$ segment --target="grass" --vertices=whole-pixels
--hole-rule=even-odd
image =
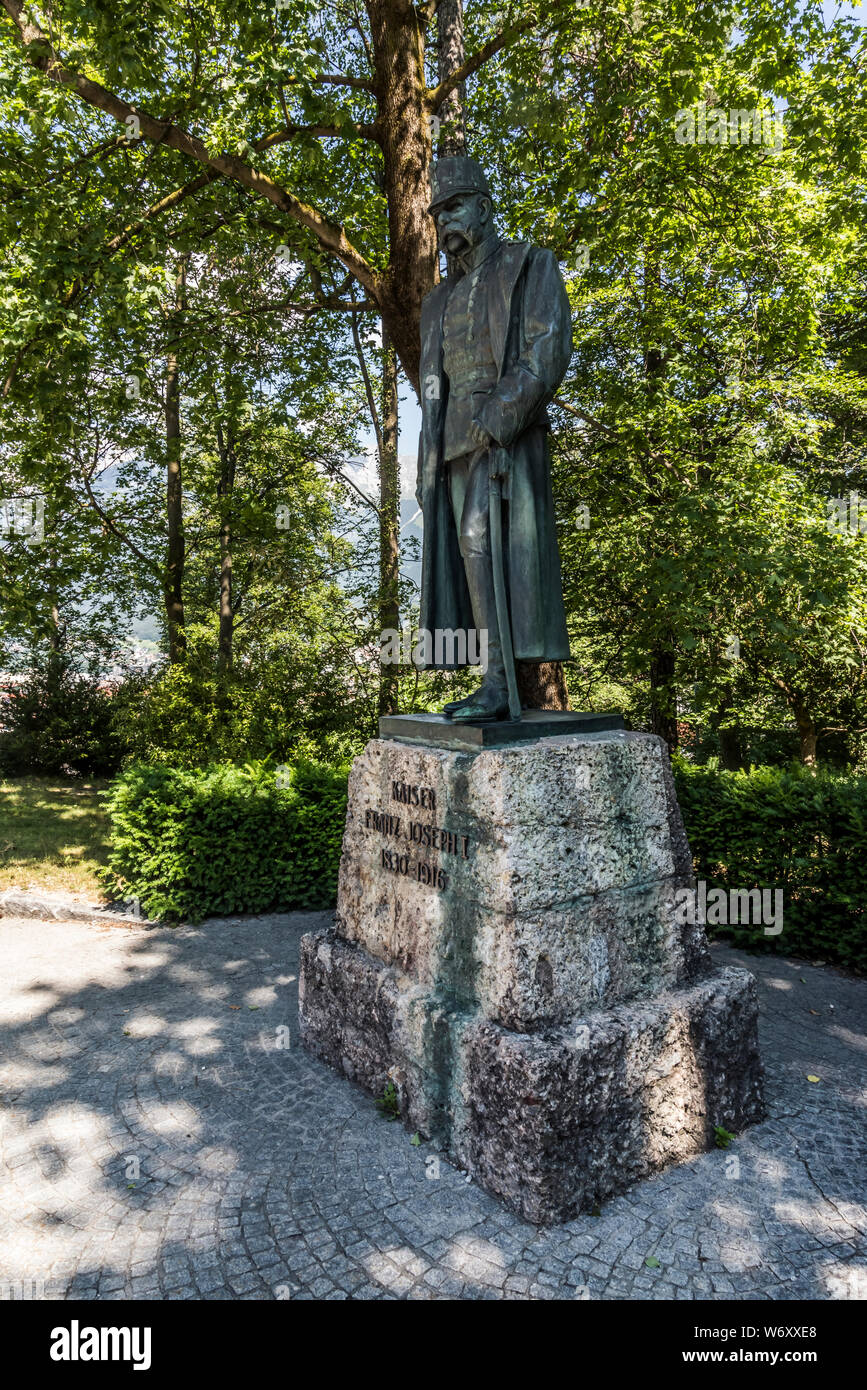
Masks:
[[[108,785],[107,780],[83,780],[61,777],[28,776],[0,779],[0,890],[10,888],[71,892],[91,900],[102,897],[95,871],[107,858],[108,819],[96,794]]]

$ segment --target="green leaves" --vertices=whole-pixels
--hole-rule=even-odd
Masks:
[[[392,1121],[399,1118],[400,1113],[399,1098],[393,1081],[387,1081],[382,1096],[376,1100],[375,1104],[385,1118]]]
[[[106,887],[118,897],[138,897],[146,914],[158,919],[198,921],[209,915],[328,907],[335,900],[338,865],[346,812],[346,771],[301,761],[294,767],[290,788],[277,786],[276,769],[267,763],[248,763],[244,768],[219,764],[197,771],[182,771],[162,766],[133,766],[117,777],[105,798],[112,828],[112,849],[104,876]]]
[[[782,889],[784,907],[783,932],[768,937],[759,923],[737,923],[708,931],[729,937],[736,945],[831,960],[862,971],[867,967],[867,939],[864,904],[867,900],[867,856],[864,851],[867,822],[867,777],[824,773],[818,776],[793,768],[760,767],[749,773],[720,772],[675,760],[675,784],[693,858],[696,879],[705,881],[708,889]]]
[[[612,685],[637,724],[647,724],[651,654],[671,652],[682,713],[697,721],[739,718],[775,727],[792,718],[797,699],[819,727],[863,727],[866,567],[862,540],[823,531],[821,498],[859,488],[866,494],[867,365],[863,238],[864,33],[848,19],[826,26],[819,6],[776,0],[697,7],[688,0],[558,6],[474,74],[466,94],[473,153],[490,169],[504,233],[552,246],[569,270],[577,351],[562,395],[578,416],[553,408],[564,570],[576,653],[573,699],[594,699]],[[230,525],[238,665],[280,668],[270,689],[264,675],[231,687],[229,715],[212,680],[159,681],[129,739],[143,757],[230,758],[235,744],[263,752],[300,734],[369,723],[374,702],[363,688],[347,715],[335,693],[376,679],[357,667],[351,605],[371,611],[370,550],[337,476],[360,451],[357,402],[343,319],[320,311],[312,289],[317,274],[330,295],[344,279],[303,229],[222,178],[175,199],[199,169],[175,149],[122,136],[125,128],[33,69],[5,23],[0,72],[0,355],[12,385],[0,429],[3,488],[51,480],[61,607],[91,635],[128,622],[132,607],[158,612],[164,550],[162,368],[170,345],[181,345],[189,644],[214,662],[220,527]],[[379,270],[392,257],[380,146],[355,134],[378,115],[364,42],[340,12],[309,0],[241,6],[234,0],[59,0],[51,30],[68,61],[134,105],[190,131],[212,151],[231,151],[340,223]],[[786,139],[781,149],[676,141],[678,112],[743,109],[786,102]],[[3,553],[6,638],[32,633],[48,609],[45,570]],[[135,557],[93,513],[82,485],[83,459],[115,475],[110,516],[139,546]],[[502,28],[502,8],[484,0],[465,7],[468,53]],[[297,509],[295,481],[304,468],[331,475],[314,508]],[[192,258],[182,325],[165,280],[181,253]],[[218,429],[241,438],[231,485],[221,473]],[[305,525],[274,536],[272,501],[288,502]],[[571,524],[580,504],[590,511],[589,531]],[[729,634],[740,639],[739,665],[725,655]],[[293,661],[275,659],[278,642],[292,649]]]

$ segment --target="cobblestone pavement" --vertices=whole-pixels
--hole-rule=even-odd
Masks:
[[[675,1168],[566,1226],[544,1230],[523,1223],[449,1165],[400,1127],[380,1116],[371,1099],[300,1049],[295,1021],[299,934],[324,920],[321,914],[218,921],[176,930],[71,922],[0,921],[0,1297],[226,1299],[310,1298],[867,1298],[867,1183],[864,1166],[867,1101],[867,982],[784,959],[752,958],[716,947],[719,958],[749,965],[760,977],[769,1118],[730,1146]]]

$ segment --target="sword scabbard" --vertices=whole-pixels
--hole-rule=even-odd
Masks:
[[[501,475],[495,469],[497,458],[493,456],[489,473],[489,524],[495,605],[502,653],[508,692],[510,716],[512,720],[521,721],[521,708],[517,685],[512,637],[505,582],[502,529],[502,496]],[[497,453],[506,452],[498,449]]]

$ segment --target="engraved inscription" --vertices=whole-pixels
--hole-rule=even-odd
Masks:
[[[392,799],[413,806],[417,806],[428,809],[436,810],[436,800],[435,793],[433,788],[415,785],[397,781],[392,781]]]
[[[384,870],[440,891],[448,886],[448,876],[439,864],[428,859],[414,859],[409,850],[414,847],[468,860],[471,843],[469,836],[419,819],[411,819],[367,806],[364,813],[364,829],[401,844],[380,847],[380,867]],[[404,806],[436,811],[436,794],[432,787],[392,780],[391,800]]]

